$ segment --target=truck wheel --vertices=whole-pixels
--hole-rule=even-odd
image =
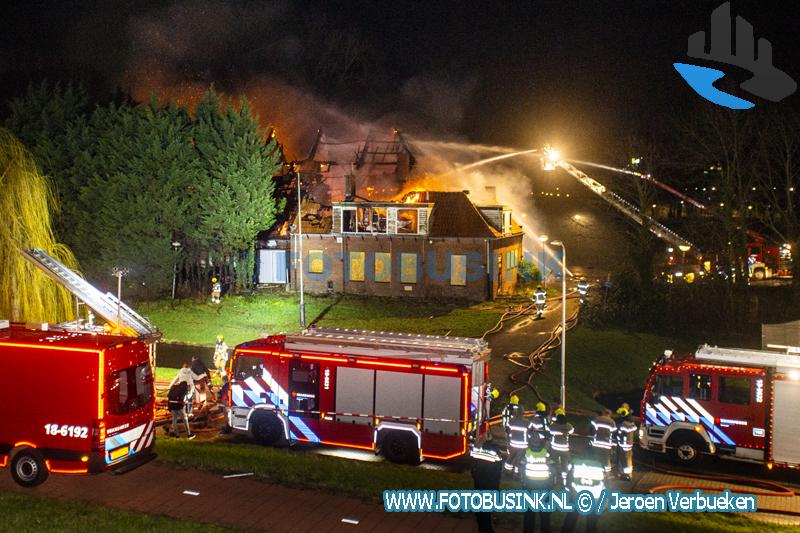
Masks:
[[[384,436],[381,445],[381,450],[386,459],[394,463],[411,464],[418,464],[420,460],[420,451],[415,436],[409,432],[403,431],[391,431]]]
[[[15,482],[24,487],[30,488],[42,484],[49,476],[49,471],[42,456],[38,451],[31,449],[25,449],[15,454],[11,462],[11,475]]]
[[[702,439],[696,435],[689,434],[684,436],[678,436],[671,445],[673,458],[679,462],[686,465],[693,464],[697,462],[701,456],[701,452],[706,446]]]
[[[756,269],[753,273],[753,277],[757,280],[764,280],[766,276],[765,270],[760,268]]]
[[[260,413],[254,414],[251,423],[251,432],[258,443],[267,446],[273,445],[279,441],[284,435],[284,429],[282,423],[274,413]]]

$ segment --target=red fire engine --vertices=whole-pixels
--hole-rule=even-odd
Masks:
[[[111,295],[104,295],[74,273],[41,250],[27,250],[24,255],[108,321],[107,327],[98,326],[90,319],[55,325],[0,322],[0,405],[4,406],[0,413],[0,467],[9,467],[14,480],[22,486],[32,487],[44,482],[50,473],[81,474],[128,470],[154,457],[154,391],[151,361],[159,331]]]
[[[302,441],[382,452],[390,461],[416,463],[424,458],[449,459],[466,454],[470,433],[481,434],[487,430],[488,401],[485,384],[490,353],[486,342],[478,339],[339,329],[310,328],[301,334],[269,337],[236,346],[230,365],[232,379],[228,423],[234,432],[249,434],[262,444],[269,445],[282,441]]]
[[[800,420],[795,412],[800,399],[800,352],[789,348],[784,352],[720,348],[703,345],[692,355],[676,355],[669,351],[655,364],[645,390],[641,405],[644,423],[640,431],[640,446],[651,451],[672,454],[680,461],[691,463],[702,453],[714,454],[722,458],[795,468],[800,467]]]
[[[792,260],[792,254],[791,245],[787,243],[782,244],[780,247],[768,245],[766,239],[760,235],[754,232],[748,232],[754,237],[753,241],[747,244],[748,256],[748,272],[750,277],[756,280],[761,280],[775,278],[787,278],[792,276],[791,266]]]

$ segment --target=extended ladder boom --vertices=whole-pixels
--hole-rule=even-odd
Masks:
[[[74,272],[41,249],[35,248],[21,251],[23,255],[46,274],[91,308],[107,322],[117,327],[121,334],[136,337],[160,337],[159,329],[108,292],[104,294]],[[118,307],[119,305],[119,323],[117,323]]]
[[[656,221],[652,217],[645,215],[635,206],[590,177],[585,173],[565,161],[561,160],[554,164],[567,172],[592,191],[621,212],[638,223],[646,226],[654,234],[660,238],[677,246],[683,246],[694,247],[692,243],[664,225]]]

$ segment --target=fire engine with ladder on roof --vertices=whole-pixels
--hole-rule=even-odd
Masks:
[[[480,339],[328,328],[310,328],[297,335],[274,336],[238,345],[230,361],[231,386],[229,424],[234,432],[252,435],[260,444],[271,445],[283,441],[300,441],[373,451],[394,462],[417,463],[426,458],[446,460],[467,454],[470,436],[479,436],[488,431],[488,410],[490,399],[486,393],[490,351],[486,342]]]
[[[784,347],[782,352],[725,348],[703,345],[694,354],[680,355],[667,350],[652,369],[642,400],[643,425],[640,430],[640,445],[647,450],[660,453],[671,453],[680,461],[691,464],[702,453],[712,454],[721,458],[765,464],[768,468],[776,467],[800,468],[800,419],[797,415],[797,407],[800,403],[800,348]]]
[[[22,486],[33,487],[45,481],[50,473],[79,474],[127,471],[154,458],[155,432],[153,420],[155,398],[151,363],[160,331],[110,293],[104,294],[41,249],[22,251],[25,257],[76,297],[76,308],[82,302],[106,321],[106,327],[81,319],[61,324],[0,322],[0,403],[5,407],[0,412],[0,467],[9,467],[14,480]]]

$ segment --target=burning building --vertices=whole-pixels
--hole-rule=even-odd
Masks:
[[[320,132],[306,160],[294,164],[295,172],[287,175],[284,191],[289,199],[284,217],[259,243],[259,284],[296,284],[300,263],[297,259],[298,238],[302,239],[304,284],[307,291],[403,297],[450,298],[478,301],[512,293],[516,286],[518,264],[522,256],[523,231],[513,218],[510,208],[500,205],[475,205],[466,191],[451,192],[415,190],[401,196],[416,162],[412,150],[399,132],[394,131],[392,140],[377,141],[368,139],[354,149],[350,142],[350,162],[346,162],[343,144],[327,142]],[[302,231],[299,238],[296,226],[297,214],[297,174],[302,178]]]

